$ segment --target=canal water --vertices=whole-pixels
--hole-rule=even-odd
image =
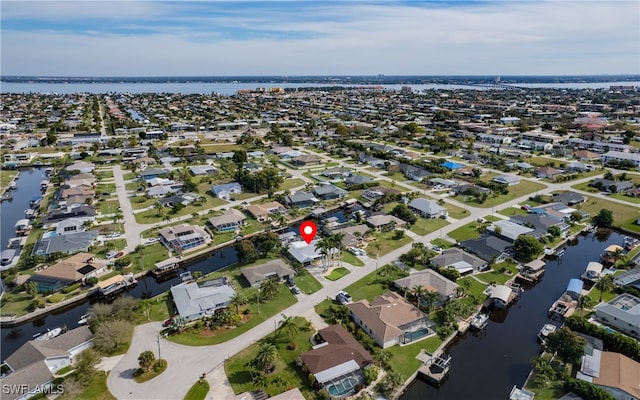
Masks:
[[[548,310],[553,303],[565,290],[570,278],[578,278],[584,271],[589,261],[599,261],[600,255],[609,244],[623,244],[623,236],[615,232],[608,234],[600,232],[580,235],[577,240],[567,245],[565,254],[558,260],[548,260],[545,273],[541,281],[534,286],[527,288],[518,301],[506,311],[492,314],[490,321],[484,331],[477,335],[469,333],[459,337],[445,351],[452,356],[451,370],[447,380],[438,388],[417,379],[410,385],[402,396],[401,400],[418,400],[508,399],[510,391],[514,385],[521,387],[524,383],[531,368],[530,363],[531,358],[539,354],[539,347],[536,341],[536,334],[547,321]]]

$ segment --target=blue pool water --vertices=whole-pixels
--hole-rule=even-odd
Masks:
[[[327,387],[327,390],[330,395],[338,397],[347,394],[356,386],[358,382],[356,378],[352,377],[348,377],[337,383],[331,385]]]
[[[411,341],[415,340],[424,336],[428,334],[429,333],[429,329],[427,328],[423,328],[416,331],[405,333],[404,337],[405,337],[406,340]]]

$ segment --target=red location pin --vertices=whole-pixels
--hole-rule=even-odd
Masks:
[[[317,227],[315,223],[311,221],[304,221],[300,226],[300,234],[301,236],[307,244],[310,244],[313,239],[315,238],[317,231]]]

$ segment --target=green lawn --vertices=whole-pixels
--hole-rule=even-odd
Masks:
[[[445,202],[444,206],[447,210],[450,217],[457,219],[461,219],[466,217],[470,215],[470,212],[464,208]]]
[[[0,189],[3,189],[18,175],[19,171],[15,171],[3,170],[0,174]]]
[[[491,271],[483,273],[476,275],[476,277],[487,283],[495,282],[499,284],[504,284],[510,279],[518,272],[516,264],[510,264],[505,262],[498,264],[494,265]],[[500,271],[504,268],[504,272]]]
[[[364,262],[359,258],[351,253],[343,249],[342,254],[342,261],[351,265],[358,267],[364,266]]]
[[[301,353],[311,349],[310,337],[314,333],[312,329],[307,329],[303,318],[296,317],[298,331],[289,339],[286,334],[279,332],[271,333],[259,343],[255,343],[226,360],[224,365],[225,371],[235,394],[258,389],[252,382],[252,376],[246,364],[248,360],[254,359],[258,352],[261,343],[268,342],[276,346],[278,353],[275,371],[268,375],[270,379],[277,377],[287,383],[280,385],[270,382],[264,390],[270,396],[274,396],[285,391],[292,386],[300,389],[306,399],[314,400],[322,397],[310,387],[307,376],[296,364],[297,360]],[[291,342],[295,342],[295,350],[290,350],[288,346]]]
[[[100,371],[94,374],[87,385],[81,393],[74,395],[73,400],[117,400],[109,391],[106,383],[107,379],[108,373]],[[72,398],[67,394],[62,394],[59,399],[64,400]]]
[[[135,214],[136,222],[144,224],[159,223],[164,221],[165,216],[172,218],[188,215],[208,209],[226,204],[224,200],[214,197],[210,193],[202,194],[204,191],[200,186],[204,185],[208,189],[212,186],[205,183],[199,185],[199,191],[206,200],[206,203],[202,206],[194,205],[190,205],[183,208],[177,213],[174,213],[171,208],[164,208],[163,215],[158,216],[158,212],[155,208],[138,213]],[[139,203],[138,208],[143,208]],[[155,200],[148,205],[155,203]]]
[[[477,228],[480,224],[476,222],[473,222],[450,232],[449,232],[448,236],[460,242],[471,239],[476,239],[480,235]]]
[[[168,250],[162,243],[155,243],[150,245],[141,247],[140,251],[131,253],[127,256],[133,264],[133,272],[135,273],[153,269],[156,262],[165,260],[169,258]]]
[[[98,206],[99,210],[102,214],[111,214],[116,213],[117,210],[120,206],[119,201],[115,200],[110,200],[101,202],[98,203],[99,207]]]
[[[618,193],[614,194],[611,194],[609,197],[624,201],[631,203],[640,204],[640,197],[634,197],[628,196],[622,193]]]
[[[427,219],[420,217],[418,217],[415,223],[410,226],[410,230],[416,234],[422,236],[438,230],[446,226],[450,223],[444,219],[438,218]]]
[[[599,290],[594,287],[594,288],[591,289],[589,293],[589,297],[593,300],[596,305],[600,302],[600,290]],[[602,302],[607,302],[618,296],[619,295],[611,292],[605,291],[602,295]]]
[[[509,217],[516,215],[528,215],[527,211],[514,207],[508,207],[510,208],[503,209],[498,211],[499,214]]]
[[[509,187],[509,193],[505,195],[499,195],[493,194],[488,196],[485,202],[481,204],[475,201],[473,197],[470,197],[467,203],[476,207],[487,208],[496,206],[513,199],[524,195],[532,193],[545,188],[545,185],[535,182],[526,180],[522,180],[520,183]]]
[[[157,371],[153,368],[149,371],[144,373],[142,369],[138,369],[134,374],[134,380],[138,383],[143,383],[152,379],[162,374],[166,369],[166,367]]]
[[[137,174],[137,173],[132,172],[128,172],[123,175],[124,182],[125,181],[127,181],[136,179],[138,175]]]
[[[601,209],[608,209],[612,211],[614,216],[614,225],[620,226],[626,222],[633,219],[634,221],[638,219],[638,211],[637,207],[630,207],[629,205],[617,203],[603,199],[585,196],[585,202],[575,206],[575,208],[588,213],[593,217],[598,214]]]
[[[338,267],[340,268],[335,268],[331,273],[325,276],[325,278],[331,280],[331,281],[335,281],[350,273],[349,269],[342,267]]]
[[[624,222],[621,226],[623,228],[632,231],[640,233],[640,226],[636,222],[639,218],[635,217]]]
[[[206,397],[210,389],[209,383],[204,379],[197,381],[189,390],[183,400],[204,400]]]
[[[0,309],[0,314],[4,316],[14,315],[19,316],[24,315],[28,313],[27,309],[32,300],[31,296],[25,293],[16,293],[6,292],[3,297],[2,305]]]
[[[409,236],[405,235],[400,239],[395,239],[395,234],[394,230],[389,232],[380,232],[376,233],[376,239],[369,242],[366,248],[367,255],[372,258],[376,258],[378,254],[381,256],[386,254],[413,241]],[[376,247],[375,243],[378,243],[379,249]]]
[[[314,293],[322,288],[322,284],[312,275],[305,269],[302,269],[294,278],[296,284],[304,294],[310,294]]]
[[[456,281],[456,283],[462,286],[465,290],[467,295],[476,297],[478,299],[484,299],[485,295],[483,293],[487,286],[482,284],[478,280],[468,276],[467,277],[461,278]],[[464,284],[468,281],[471,284]],[[467,289],[467,285],[470,287]]]
[[[154,206],[158,199],[151,198],[147,199],[146,197],[142,195],[138,195],[138,196],[133,197],[129,197],[132,208],[135,210],[141,209],[149,207]],[[169,207],[165,210],[169,211]]]
[[[415,358],[420,352],[423,349],[432,354],[442,343],[443,341],[437,334],[430,337],[412,344],[402,346],[396,345],[385,350],[392,356],[389,363],[392,367],[401,377],[403,382],[407,380],[422,364],[422,362]]]
[[[455,243],[453,243],[447,240],[439,238],[437,238],[433,240],[430,242],[434,245],[438,246],[443,249],[446,249],[451,248],[455,246]]]
[[[389,291],[389,283],[395,280],[405,276],[405,273],[399,269],[392,266],[381,267],[381,268],[367,275],[360,280],[345,288],[345,289],[352,297],[353,301],[364,299],[372,300],[376,296]]]

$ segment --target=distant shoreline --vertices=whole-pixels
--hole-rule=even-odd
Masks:
[[[640,74],[618,75],[579,75],[573,76],[531,75],[491,76],[487,75],[467,76],[402,75],[338,76],[194,76],[173,77],[169,76],[157,77],[72,77],[38,76],[0,76],[0,82],[9,83],[57,83],[83,84],[126,83],[263,83],[267,82],[273,84],[283,83],[308,84],[359,84],[450,84],[454,85],[475,84],[489,84],[499,82],[504,84],[531,83],[586,83],[609,82],[631,82],[640,80]]]

